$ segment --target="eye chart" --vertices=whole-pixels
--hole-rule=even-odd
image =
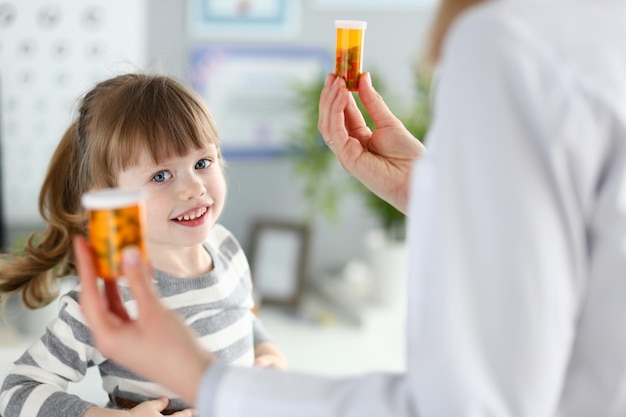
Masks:
[[[145,64],[147,52],[147,0],[0,0],[0,123],[2,183],[5,222],[11,227],[20,227],[41,223],[38,207],[38,195],[52,154],[62,135],[70,124],[77,109],[78,99],[97,82],[123,72],[142,70]]]

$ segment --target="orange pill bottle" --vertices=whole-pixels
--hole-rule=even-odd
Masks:
[[[367,27],[367,21],[347,20],[335,20],[336,36],[336,50],[335,73],[338,76],[343,77],[346,82],[347,88],[351,91],[358,91],[358,86],[359,78],[362,72],[364,36],[364,32]]]
[[[93,252],[97,275],[106,280],[114,280],[122,276],[121,257],[123,248],[132,245],[137,246],[145,258],[146,254],[145,233],[145,199],[143,194],[140,190],[130,189],[108,188],[88,192],[82,195],[81,201],[88,214],[88,239]]]

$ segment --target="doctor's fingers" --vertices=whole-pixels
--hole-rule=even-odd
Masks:
[[[351,93],[344,114],[346,128],[349,136],[359,140],[364,148],[368,148],[368,143],[372,135],[372,130],[366,125],[365,119]]]
[[[122,267],[131,292],[137,303],[137,307],[139,314],[139,319],[149,320],[158,315],[167,311],[161,302],[158,294],[152,282],[153,272],[151,268],[141,254],[138,248],[134,246],[127,246],[122,253]]]
[[[119,289],[117,281],[105,280],[104,283],[104,294],[107,300],[109,310],[117,316],[124,321],[131,321],[130,317],[124,305]]]
[[[376,129],[384,128],[385,127],[401,125],[401,121],[394,115],[388,107],[383,98],[372,86],[371,77],[369,73],[363,73],[359,80],[359,96],[366,110],[372,119]]]
[[[345,113],[347,104],[353,99],[351,95],[345,86],[345,82],[342,78],[331,75],[320,96],[319,110],[318,129],[322,135],[327,145],[343,146],[348,138],[348,135],[345,122]]]
[[[336,100],[337,94],[337,90],[332,88],[335,78],[335,74],[327,74],[325,82],[320,94],[318,106],[318,129],[322,134],[325,130],[325,127],[328,123],[328,113],[332,106],[333,101]]]
[[[76,260],[76,265],[81,285],[80,302],[81,312],[90,327],[92,328],[94,335],[99,336],[109,335],[117,326],[120,322],[120,318],[109,310],[106,299],[103,296],[98,286],[98,280],[90,248],[84,237],[80,236],[75,236],[73,240],[73,247]]]

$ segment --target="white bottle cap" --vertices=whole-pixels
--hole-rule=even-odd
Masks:
[[[350,29],[365,30],[367,27],[367,22],[365,21],[351,20],[335,20],[335,28]]]
[[[137,204],[144,200],[144,195],[141,189],[105,188],[84,193],[81,198],[82,205],[86,209],[102,209],[109,210],[132,206]]]

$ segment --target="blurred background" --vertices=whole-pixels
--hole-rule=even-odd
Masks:
[[[38,194],[51,154],[74,115],[78,98],[96,82],[127,71],[158,72],[182,80],[203,97],[216,119],[222,139],[229,194],[221,222],[234,233],[248,253],[257,289],[260,316],[286,353],[293,369],[339,374],[376,370],[402,370],[403,366],[403,266],[406,259],[403,241],[403,217],[358,188],[343,172],[316,134],[317,100],[324,76],[334,70],[335,19],[367,20],[365,36],[363,70],[372,72],[375,84],[395,113],[412,123],[426,113],[427,93],[415,75],[435,7],[432,0],[27,0],[0,0],[0,215],[0,236],[5,252],[20,250],[29,234],[44,227],[36,207]],[[46,322],[54,316],[55,304],[35,312],[27,311],[18,300],[10,300],[0,326],[0,361],[1,371],[44,331]],[[101,400],[92,385],[85,384],[76,392]],[[427,119],[415,131],[418,138],[427,124]],[[66,281],[61,290],[68,290],[74,283]]]

